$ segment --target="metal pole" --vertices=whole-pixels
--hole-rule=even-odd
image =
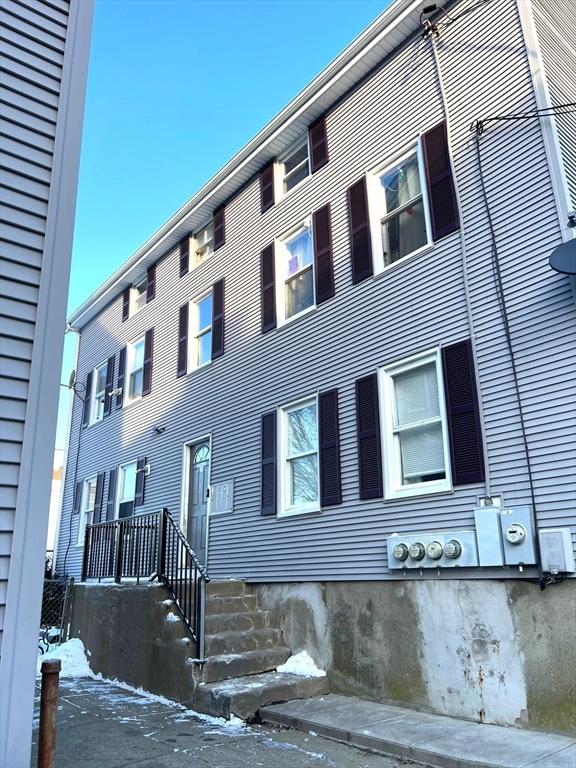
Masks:
[[[61,662],[58,658],[42,662],[41,669],[42,679],[41,688],[39,734],[37,768],[54,768],[54,755],[56,740],[56,720],[58,703],[59,675],[61,668]]]

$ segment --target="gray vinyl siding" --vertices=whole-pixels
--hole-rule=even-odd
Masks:
[[[576,2],[550,3],[541,0],[533,0],[534,19],[552,105],[576,103]],[[576,113],[572,107],[572,111],[559,115],[555,118],[559,143],[569,191],[571,208],[576,210]]]
[[[68,18],[68,4],[64,2],[16,2],[4,0],[0,9],[0,61],[1,83],[0,112],[0,458],[0,648],[1,644],[15,514],[37,307],[41,273],[58,105]]]
[[[426,252],[360,284],[352,285],[346,191],[366,171],[395,159],[423,132],[445,117],[430,48],[418,39],[394,54],[381,69],[327,114],[330,163],[261,216],[259,182],[250,183],[226,208],[226,246],[180,280],[176,250],[157,264],[155,300],[123,324],[120,295],[80,330],[79,379],[83,383],[88,371],[152,326],[155,334],[151,395],[85,429],[80,428],[82,403],[75,400],[58,559],[58,568],[79,575],[82,549],[76,546],[78,520],[71,516],[73,482],[145,455],[151,466],[143,512],[166,506],[177,516],[181,508],[183,443],[210,433],[212,437],[211,482],[234,480],[234,513],[211,519],[209,565],[211,577],[236,576],[258,581],[393,579],[387,570],[385,536],[396,531],[473,528],[473,508],[486,489],[483,484],[460,487],[449,493],[388,502],[359,500],[354,381],[377,367],[470,336],[463,275],[460,232],[447,236]],[[491,124],[482,139],[485,178],[494,219],[532,457],[539,522],[544,526],[573,524],[575,495],[574,422],[576,338],[566,330],[574,327],[575,315],[568,280],[548,269],[548,256],[560,236],[542,136],[537,122]],[[490,261],[490,241],[480,192],[474,142],[468,128],[473,119],[534,108],[534,94],[514,0],[499,0],[475,10],[475,23],[454,24],[441,43],[440,56],[449,109],[452,147],[462,199],[467,246],[469,283],[493,493],[503,493],[508,505],[529,503],[530,496],[509,359],[497,305]],[[335,386],[339,389],[343,503],[313,515],[283,519],[260,516],[260,417],[268,410]],[[311,313],[266,335],[260,333],[260,250],[327,202],[331,205],[336,295]],[[177,380],[178,307],[225,276],[225,355],[207,367]],[[152,432],[155,425],[166,427],[161,436]]]

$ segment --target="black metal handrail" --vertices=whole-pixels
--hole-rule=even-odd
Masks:
[[[156,578],[165,585],[172,596],[176,607],[195,641],[197,661],[204,662],[204,621],[206,584],[209,580],[206,572],[168,510],[164,508],[160,512],[135,516],[86,526],[82,573],[82,581],[89,579],[113,579],[118,583],[127,579]]]

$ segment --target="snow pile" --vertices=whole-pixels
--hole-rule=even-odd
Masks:
[[[95,678],[94,674],[90,668],[86,656],[84,646],[81,640],[77,638],[72,638],[61,645],[55,647],[43,654],[38,656],[37,663],[37,675],[41,675],[41,666],[43,661],[50,659],[60,659],[62,665],[60,675],[62,677],[86,677]]]
[[[306,651],[302,651],[290,657],[284,664],[277,667],[277,672],[289,673],[305,677],[322,677],[326,676],[326,672],[317,668],[313,660]]]
[[[173,612],[171,610],[166,616],[166,620],[168,623],[172,623],[180,621],[179,617]]]

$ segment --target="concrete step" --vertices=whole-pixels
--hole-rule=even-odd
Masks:
[[[271,703],[318,696],[327,691],[326,678],[308,678],[286,673],[269,672],[263,674],[237,678],[211,683],[201,683],[196,690],[193,706],[196,711],[228,719],[232,714],[245,720],[254,720],[260,708]]]
[[[238,596],[228,596],[210,597],[206,599],[206,616],[234,613],[253,612],[258,610],[258,600],[256,595],[240,595]]]
[[[244,611],[246,612],[217,614],[213,615],[207,614],[205,623],[206,633],[211,635],[231,631],[240,631],[247,632],[258,629],[262,629],[268,626],[268,612],[264,611]]]
[[[281,645],[281,634],[279,630],[274,628],[265,628],[263,629],[256,629],[249,631],[228,631],[206,635],[205,640],[206,655],[210,656],[229,653],[240,653],[246,651],[258,650],[277,647]]]
[[[272,670],[287,660],[291,654],[288,648],[277,647],[260,650],[250,651],[242,653],[230,653],[208,657],[207,661],[202,668],[202,682],[214,682],[242,676],[254,675]]]
[[[206,595],[208,598],[215,597],[238,596],[242,596],[246,594],[246,585],[244,581],[229,579],[227,580],[217,580],[208,582],[206,586]]]
[[[263,722],[308,731],[370,751],[439,768],[509,768],[516,766],[547,768],[574,768],[576,756],[576,741],[570,737],[515,728],[477,723],[334,694],[262,707],[260,714]]]

